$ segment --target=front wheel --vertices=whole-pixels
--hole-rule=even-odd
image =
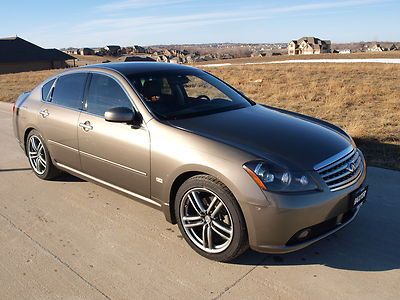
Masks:
[[[33,171],[39,178],[47,180],[51,179],[55,177],[61,173],[53,164],[51,160],[49,152],[44,142],[44,140],[38,131],[32,130],[29,134],[27,138],[26,145],[26,151],[30,165]]]
[[[239,206],[235,198],[228,188],[214,177],[207,175],[198,175],[188,179],[179,189],[176,196],[175,209],[179,228],[186,241],[194,250],[203,256],[213,260],[224,262],[232,260],[242,254],[248,247],[248,243],[247,232],[244,219]]]

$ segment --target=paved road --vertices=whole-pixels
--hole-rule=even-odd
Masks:
[[[47,182],[37,179],[28,168],[27,162],[12,135],[10,106],[0,102],[0,299],[45,299],[66,298],[81,299],[184,298],[199,299],[228,298],[237,299],[400,299],[400,173],[376,168],[369,168],[369,178],[370,190],[369,199],[354,222],[334,235],[306,249],[287,255],[266,255],[249,251],[242,258],[231,264],[214,263],[196,255],[182,239],[177,227],[167,223],[161,213],[141,204],[90,183],[79,180],[71,176],[65,176],[57,181]]]

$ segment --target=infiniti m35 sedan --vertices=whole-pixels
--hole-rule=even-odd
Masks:
[[[26,155],[34,173],[41,179],[52,179],[62,171],[96,183],[161,210],[169,222],[177,224],[188,244],[201,255],[217,261],[231,261],[249,248],[265,253],[284,253],[300,249],[329,235],[351,222],[366,198],[366,165],[363,155],[349,135],[339,128],[324,121],[296,113],[256,103],[223,81],[204,71],[188,66],[150,62],[131,62],[95,65],[69,70],[46,80],[30,92],[21,95],[13,108],[14,133]]]

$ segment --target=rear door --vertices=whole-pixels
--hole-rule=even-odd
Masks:
[[[147,129],[144,125],[137,129],[131,125],[124,123],[113,123],[105,121],[104,114],[108,109],[115,107],[126,107],[135,110],[131,100],[125,91],[115,78],[101,73],[92,73],[90,83],[87,93],[85,106],[79,118],[78,136],[80,153],[83,172],[88,174],[107,183],[144,197],[150,198],[150,142],[149,133]]]
[[[78,142],[77,129],[79,117],[82,107],[82,102],[88,73],[74,73],[60,76],[56,81],[41,107],[39,121],[40,130],[45,140],[51,156],[56,162],[67,166],[77,170],[81,169],[80,159],[78,149]]]

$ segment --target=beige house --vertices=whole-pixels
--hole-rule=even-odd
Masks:
[[[371,47],[367,49],[367,51],[372,52],[382,52],[387,50],[378,43],[376,44],[375,44]]]
[[[318,38],[312,37],[304,37],[298,40],[292,40],[288,45],[288,54],[291,55],[310,54],[331,53],[331,41],[329,40],[322,40]]]
[[[367,49],[368,52],[377,52],[390,51],[394,51],[398,50],[397,46],[395,44],[391,43],[382,44],[378,43],[376,43]]]

